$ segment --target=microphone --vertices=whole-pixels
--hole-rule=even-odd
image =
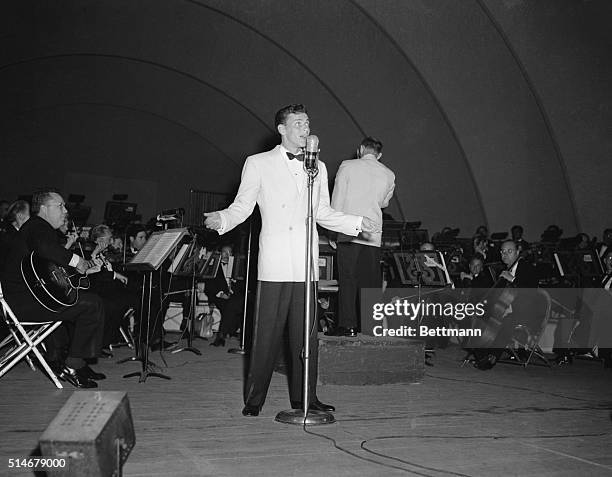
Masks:
[[[306,146],[304,160],[303,162],[305,171],[308,173],[317,175],[318,171],[318,163],[319,141],[318,137],[315,135],[309,135],[306,139]]]

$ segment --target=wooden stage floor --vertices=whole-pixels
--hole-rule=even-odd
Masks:
[[[439,351],[422,384],[400,384],[373,386],[319,386],[319,399],[336,405],[337,424],[306,428],[274,422],[275,413],[289,407],[285,376],[275,373],[264,409],[258,418],[242,417],[243,358],[199,340],[195,343],[204,355],[164,353],[169,366],[163,370],[173,378],[169,382],[152,376],[143,384],[137,378],[123,379],[122,375],[138,369],[138,363],[115,364],[115,360],[104,360],[94,368],[109,375],[98,390],[127,390],[136,431],[136,444],[124,467],[124,476],[393,476],[408,475],[431,476],[597,476],[612,475],[612,370],[603,369],[600,362],[577,361],[571,366],[548,369],[540,366],[520,367],[502,363],[486,372],[459,365],[463,354],[457,347]],[[29,456],[36,448],[40,435],[75,389],[70,386],[57,391],[41,372],[34,372],[21,363],[0,380],[0,475],[24,475],[8,468],[8,458]],[[117,349],[115,359],[131,355],[129,349]],[[160,365],[159,352],[151,358]]]

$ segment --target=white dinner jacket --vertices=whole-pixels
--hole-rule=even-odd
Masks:
[[[387,207],[394,191],[395,185],[395,174],[386,166],[377,160],[374,155],[369,154],[361,158],[342,161],[337,173],[331,203],[333,208],[343,212],[361,215],[373,220],[378,229],[382,231],[383,226],[382,209]],[[339,235],[338,242],[344,242],[348,241],[365,245],[379,247],[381,246],[382,232],[374,232],[365,237],[351,238]]]
[[[226,209],[220,211],[222,224],[218,234],[224,234],[243,222],[252,212],[256,203],[259,205],[262,221],[262,227],[259,239],[258,279],[262,281],[281,282],[305,282],[305,258],[307,199],[306,174],[301,167],[291,167],[283,148],[279,145],[272,150],[251,156],[246,159],[242,172],[241,182],[235,201]],[[319,160],[319,173],[315,179],[313,187],[313,215],[317,223],[328,229],[356,237],[361,227],[362,216],[350,215],[335,211],[330,206],[327,171],[324,163]],[[318,235],[315,228],[313,236],[314,279],[318,281]]]

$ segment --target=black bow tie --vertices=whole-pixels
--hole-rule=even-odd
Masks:
[[[293,154],[289,152],[286,152],[288,159],[291,160],[296,159],[301,162],[304,160],[304,153],[297,154]]]

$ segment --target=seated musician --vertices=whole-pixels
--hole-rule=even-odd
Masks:
[[[101,224],[93,227],[90,233],[90,238],[93,242],[95,247],[92,253],[91,258],[96,265],[87,271],[91,285],[90,289],[96,293],[103,299],[106,312],[106,321],[104,331],[103,348],[106,349],[119,341],[119,328],[128,309],[133,308],[136,312],[137,317],[140,301],[139,294],[127,288],[128,280],[127,276],[113,269],[113,265],[107,260],[105,253],[112,241],[112,230],[108,226]]]
[[[30,291],[22,276],[21,267],[22,260],[27,259],[33,251],[42,259],[62,267],[73,267],[81,273],[85,273],[92,264],[83,258],[68,251],[60,243],[56,230],[64,223],[67,212],[62,196],[53,190],[45,189],[34,194],[32,201],[32,217],[23,224],[18,233],[18,237],[9,250],[0,277],[7,302],[20,320],[40,322],[47,321],[62,321],[64,325],[55,330],[47,340],[49,364],[57,370],[60,379],[80,388],[93,388],[98,386],[95,381],[105,378],[104,374],[94,372],[86,363],[86,359],[95,358],[99,355],[104,324],[104,307],[101,299],[95,294],[80,290],[77,303],[56,313],[42,306]]]
[[[146,229],[144,225],[138,224],[134,224],[128,228],[127,233],[129,244],[127,251],[127,259],[131,258],[138,253],[138,251],[142,249],[145,244],[147,240],[147,234]]]
[[[530,315],[532,297],[528,290],[538,287],[538,281],[535,269],[529,262],[520,257],[520,251],[514,241],[508,240],[503,242],[500,250],[502,259],[507,269],[501,271],[494,288],[511,288],[516,289],[513,300],[503,313],[500,326],[491,348],[481,348],[473,351],[476,358],[475,367],[484,370],[491,369],[500,358],[506,346],[511,342],[514,329],[516,325],[529,323],[532,317]]]
[[[152,291],[150,299],[151,304],[148,329],[150,334],[146,337],[144,332],[147,328],[146,316],[143,317],[145,322],[140,324],[140,315],[136,314],[137,324],[140,329],[136,331],[136,335],[143,341],[147,338],[152,351],[158,351],[174,345],[174,343],[163,340],[163,321],[169,305],[169,300],[163,298],[163,293],[168,290],[169,276],[167,271],[168,259],[161,268],[152,274]],[[142,249],[146,243],[148,238],[145,227],[141,224],[134,224],[128,228],[127,233],[129,244],[129,248],[126,252],[127,259],[128,261]],[[144,272],[131,271],[127,273],[128,281],[128,289],[134,292],[146,303],[149,301],[148,290],[145,290],[144,298],[142,288],[144,277]]]
[[[524,228],[520,225],[514,225],[511,229],[511,235],[512,239],[515,243],[521,254],[525,254],[529,249],[529,243],[523,238]]]
[[[602,242],[597,245],[596,249],[599,257],[603,259],[604,255],[608,252],[612,250],[612,228],[606,228],[603,232],[602,238]]]
[[[209,302],[213,303],[221,311],[221,321],[219,326],[219,330],[211,346],[224,346],[226,337],[236,334],[237,330],[241,325],[243,317],[244,303],[244,292],[239,285],[232,277],[232,271],[229,267],[229,259],[232,254],[233,246],[228,244],[221,247],[221,262],[217,272],[217,276],[213,279],[207,280],[205,289]]]
[[[0,231],[0,269],[2,268],[6,255],[12,243],[16,238],[19,230],[24,223],[30,218],[30,207],[27,201],[22,200],[18,200],[9,206],[6,218],[5,217],[6,226],[4,230]]]
[[[469,273],[461,272],[460,275],[462,286],[466,288],[479,289],[487,289],[493,286],[493,281],[491,276],[487,271],[483,271],[484,267],[483,259],[478,254],[469,261]]]
[[[603,288],[612,294],[612,248],[609,248],[602,258],[602,262],[604,267],[604,276],[601,282]],[[612,368],[612,348],[599,348],[599,357],[604,360],[604,368]]]

